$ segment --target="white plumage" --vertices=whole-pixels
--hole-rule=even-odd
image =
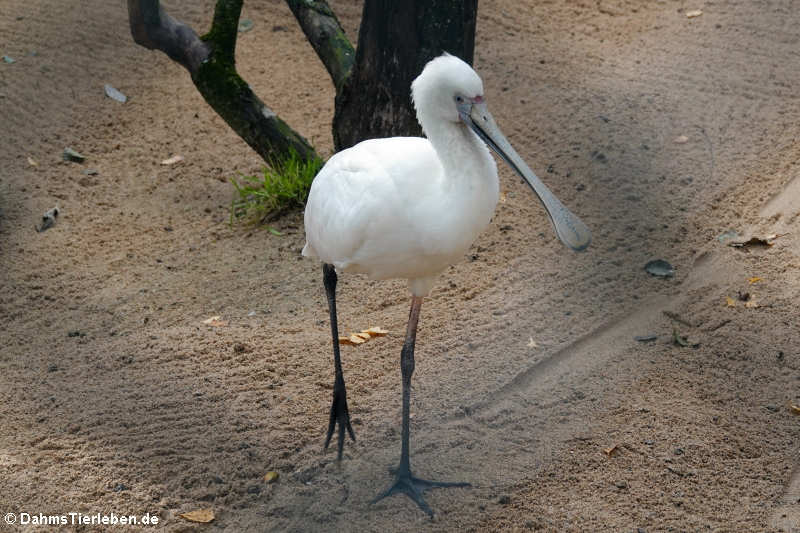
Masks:
[[[485,144],[460,121],[452,96],[455,91],[450,71],[461,74],[464,97],[474,98],[483,94],[482,83],[475,73],[459,59],[452,56],[442,56],[431,63],[425,73],[437,75],[429,80],[422,76],[414,83],[412,92],[419,120],[429,138],[401,137],[368,140],[334,155],[318,174],[312,185],[305,212],[306,244],[302,253],[333,265],[341,272],[362,272],[374,279],[408,278],[411,292],[418,297],[428,294],[438,274],[448,266],[460,260],[478,235],[488,224],[497,203],[499,190],[496,166]],[[436,106],[442,102],[434,96],[444,91],[449,96],[443,103],[452,109],[452,115],[442,117]],[[463,76],[464,66],[468,69],[471,76]]]

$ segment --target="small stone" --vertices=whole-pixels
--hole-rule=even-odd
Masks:
[[[129,487],[122,483],[117,483],[113,489],[114,492],[120,492],[129,490]]]
[[[674,452],[675,455],[682,455],[685,453],[683,449],[679,447],[675,449]]]
[[[59,369],[57,365],[53,363],[48,366],[48,372],[54,372],[58,370]]]
[[[770,404],[766,406],[766,409],[772,412],[777,412],[779,411],[779,407],[775,406],[777,405]]]
[[[628,485],[626,481],[622,480],[615,482],[616,489],[617,488],[621,490],[629,488],[628,487]]]
[[[499,504],[503,505],[507,505],[511,503],[511,497],[507,495],[503,495],[499,497],[498,502]]]
[[[656,259],[648,262],[644,267],[647,272],[654,276],[661,277],[670,277],[674,276],[674,268],[671,264],[666,261],[662,259]]]
[[[244,33],[249,31],[253,28],[254,24],[254,22],[250,19],[245,18],[240,21],[238,25],[238,30],[240,33]]]
[[[97,175],[99,172],[97,170],[93,169],[86,169],[82,171],[85,175],[90,176]]]
[[[261,490],[261,487],[257,485],[252,485],[247,488],[247,492],[250,494],[260,494]]]

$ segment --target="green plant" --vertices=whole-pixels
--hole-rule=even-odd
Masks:
[[[303,160],[293,151],[289,157],[279,165],[264,168],[261,176],[240,174],[239,180],[231,178],[235,193],[231,203],[230,216],[231,224],[238,221],[254,223],[263,223],[275,219],[290,210],[304,206],[313,180],[323,163],[320,159]]]

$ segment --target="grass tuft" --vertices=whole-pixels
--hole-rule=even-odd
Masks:
[[[324,162],[318,159],[310,161],[302,160],[296,153],[293,153],[277,168],[265,167],[261,176],[252,176],[240,175],[239,179],[231,178],[235,191],[230,210],[230,224],[238,222],[257,224],[274,220],[290,210],[304,207],[312,181]]]

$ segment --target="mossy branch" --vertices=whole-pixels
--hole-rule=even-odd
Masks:
[[[301,28],[330,75],[337,91],[341,88],[352,72],[355,58],[355,50],[345,34],[337,18],[325,0],[286,0]]]
[[[198,90],[207,102],[228,124],[239,135],[271,166],[281,168],[293,153],[305,162],[320,159],[314,149],[306,140],[283,121],[254,94],[247,82],[240,77],[235,68],[235,50],[242,0],[218,0],[211,28],[208,33],[200,37],[188,26],[168,15],[157,0],[128,0],[128,7],[131,32],[135,42],[147,48],[160,50],[187,69]]]

